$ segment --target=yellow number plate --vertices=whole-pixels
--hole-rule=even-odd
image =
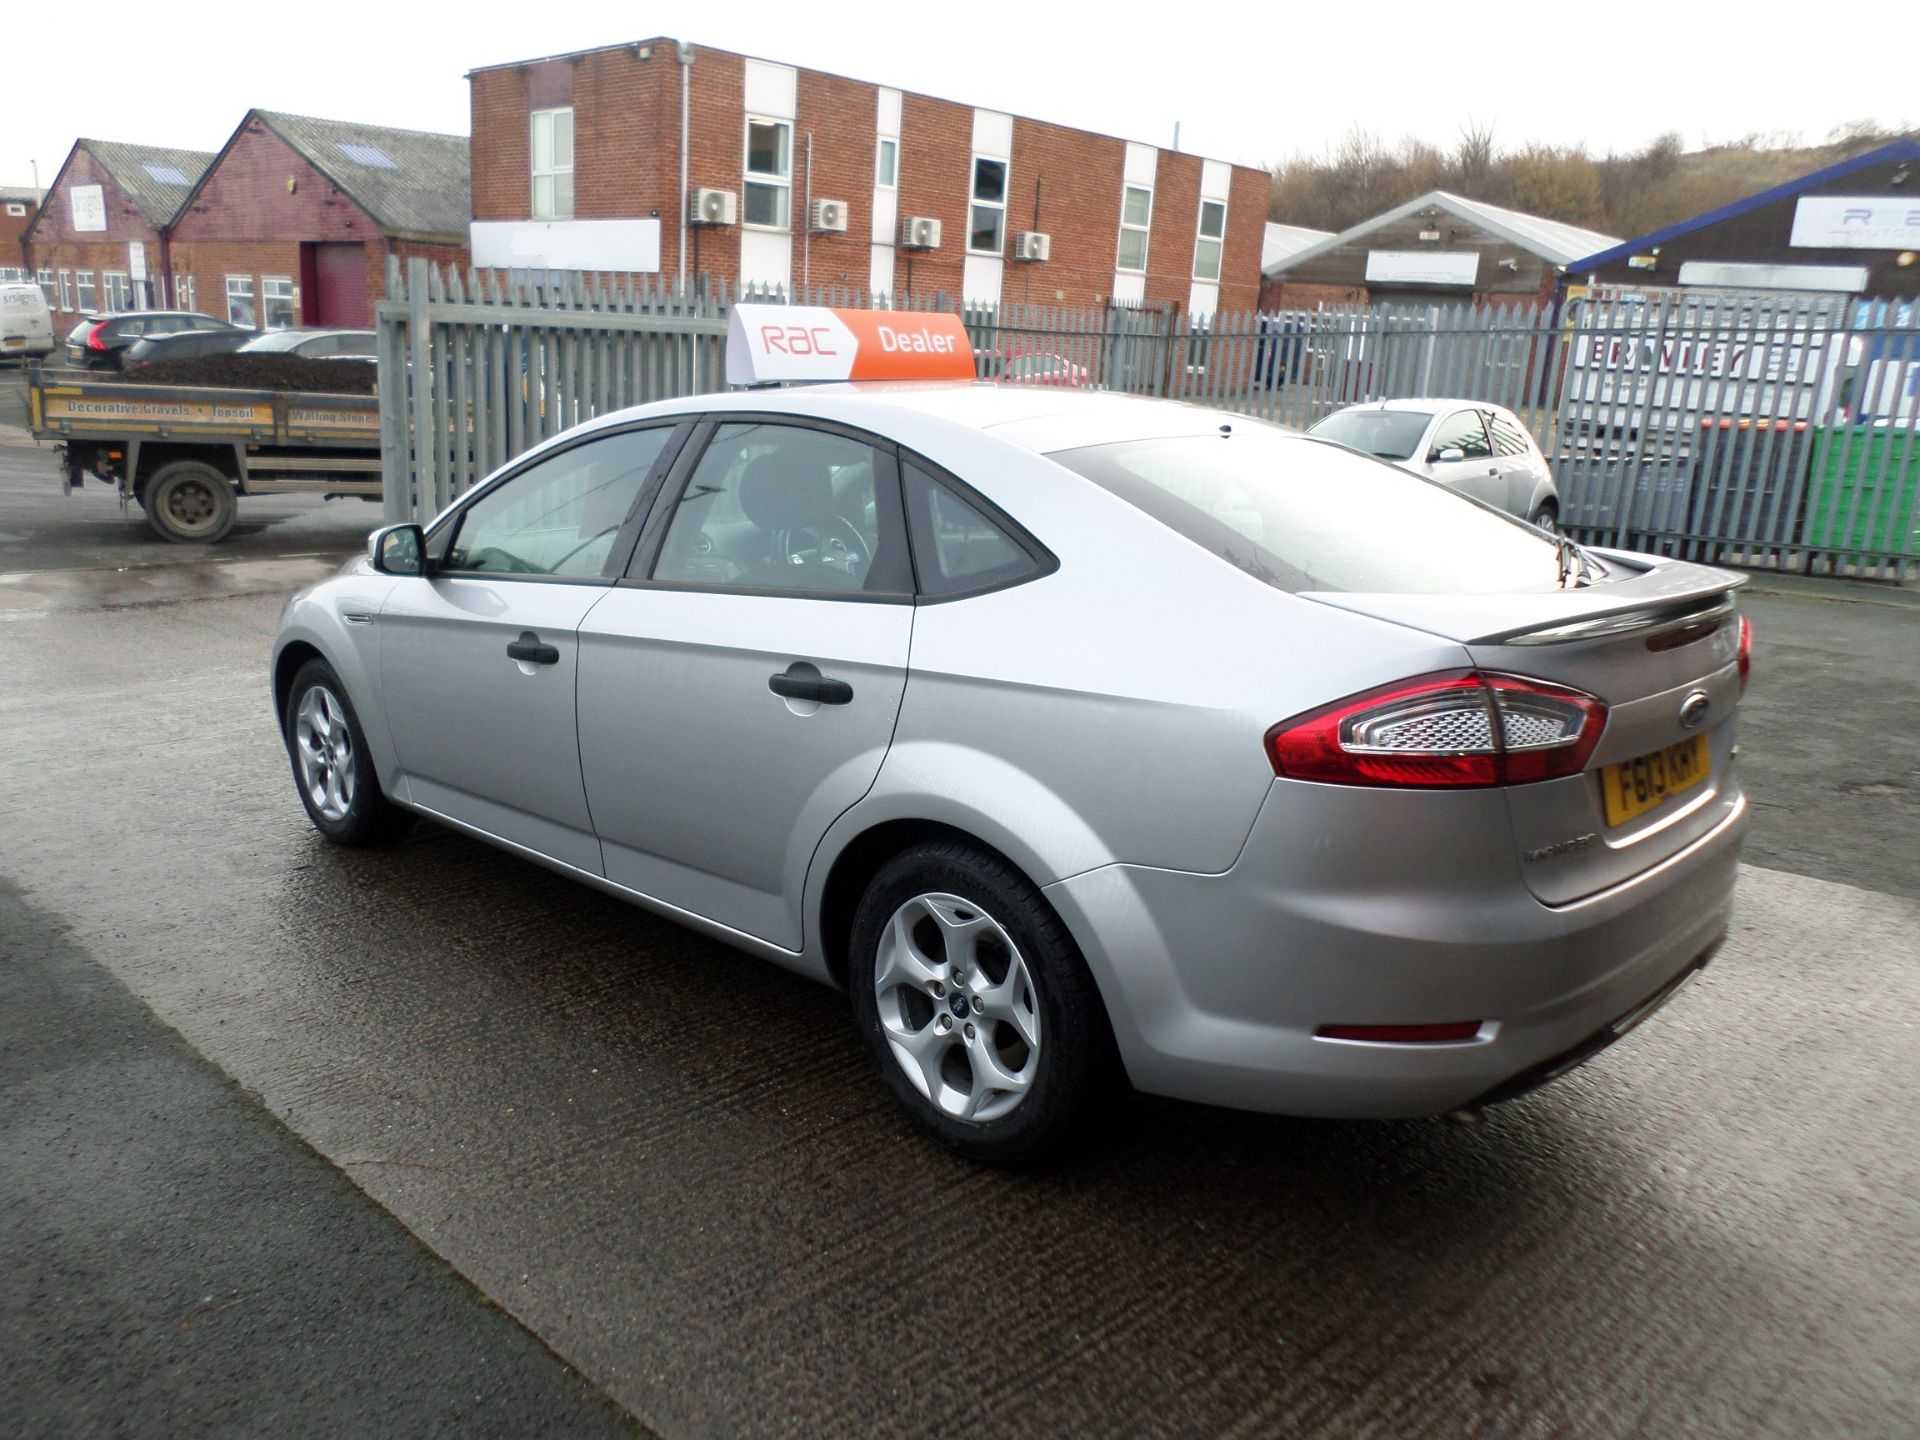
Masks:
[[[1601,771],[1607,826],[1616,827],[1658,806],[1667,798],[1705,782],[1710,772],[1710,758],[1706,735],[1697,735],[1679,743],[1626,762],[1608,765]]]

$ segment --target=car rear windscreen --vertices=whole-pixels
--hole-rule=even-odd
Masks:
[[[1050,458],[1119,496],[1191,541],[1265,583],[1290,592],[1479,594],[1553,590],[1559,582],[1557,545],[1541,532],[1386,463],[1319,441],[1248,424],[1227,434],[1134,441],[1053,452]]]
[[[1310,433],[1366,453],[1394,460],[1411,458],[1431,419],[1431,415],[1421,412],[1366,409],[1340,411],[1311,426]]]

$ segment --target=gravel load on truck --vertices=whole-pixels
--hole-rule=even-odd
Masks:
[[[248,354],[234,353],[157,362],[119,377],[130,383],[164,385],[371,395],[376,392],[376,366],[373,361],[345,360],[321,360],[271,353]]]

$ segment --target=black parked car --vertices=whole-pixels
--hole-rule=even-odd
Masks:
[[[227,354],[242,348],[258,337],[255,331],[237,327],[219,329],[194,329],[171,333],[149,334],[136,341],[122,352],[120,368],[124,371],[134,371],[159,362]]]
[[[136,342],[150,335],[172,334],[192,330],[238,330],[227,321],[197,312],[165,311],[136,311],[89,315],[68,334],[66,341],[66,359],[70,366],[86,369],[119,370],[124,352]]]
[[[310,359],[375,359],[374,331],[366,330],[300,328],[277,330],[253,336],[240,349],[245,354],[268,353],[288,354]]]

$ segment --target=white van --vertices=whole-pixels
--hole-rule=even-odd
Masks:
[[[0,283],[0,358],[26,357],[43,358],[54,353],[55,343],[51,314],[44,295],[38,285],[31,283]]]

